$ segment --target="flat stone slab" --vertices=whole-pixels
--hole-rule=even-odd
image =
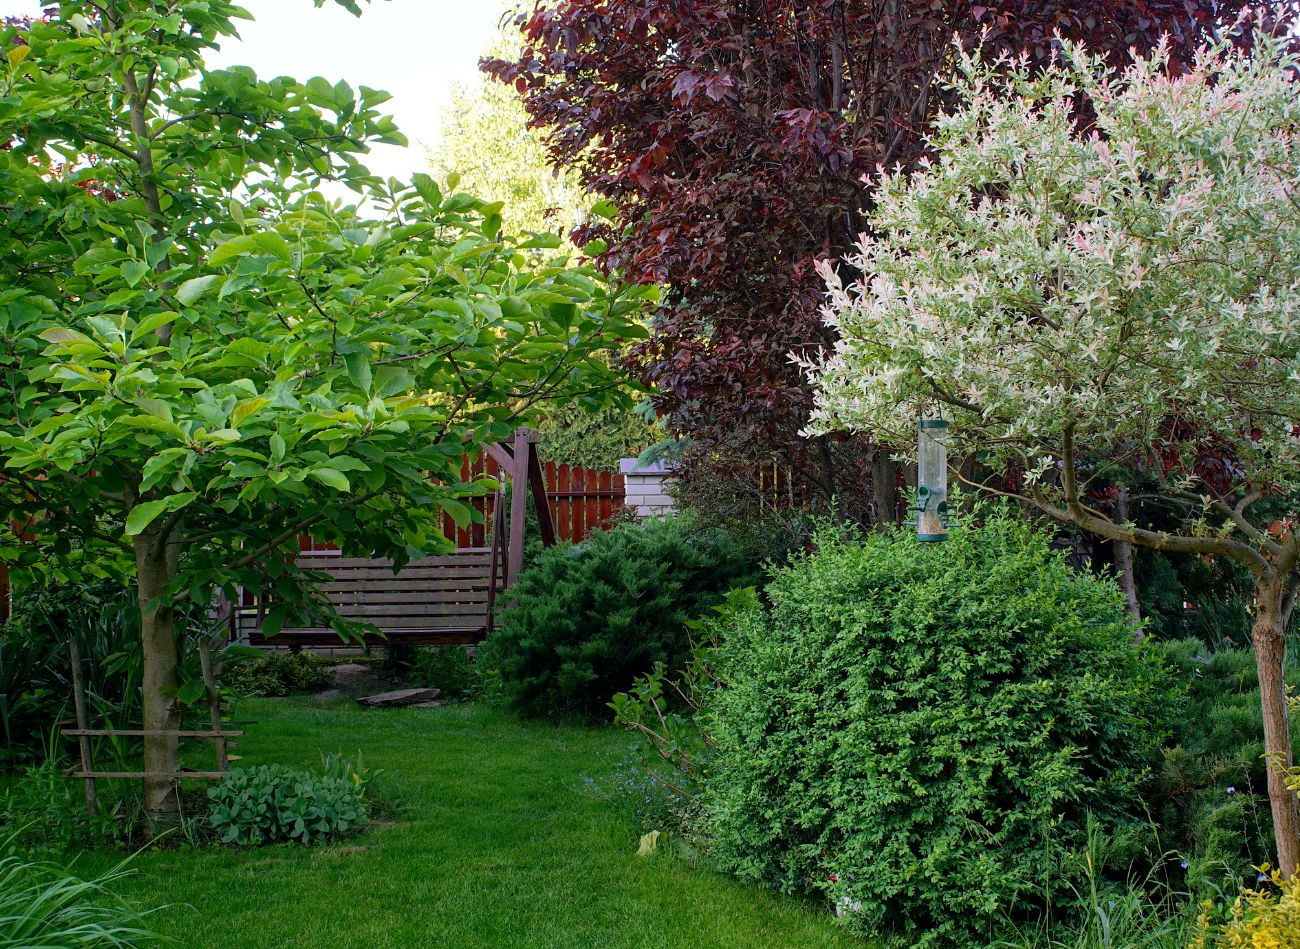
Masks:
[[[357,699],[357,703],[370,707],[397,707],[410,706],[426,702],[431,702],[439,696],[441,690],[434,688],[413,688],[396,690],[363,697]]]

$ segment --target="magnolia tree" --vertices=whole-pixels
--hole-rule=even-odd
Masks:
[[[840,334],[834,350],[809,368],[819,391],[812,432],[851,428],[902,446],[914,440],[918,413],[940,409],[952,420],[952,439],[1007,476],[1002,487],[1058,520],[1108,539],[1165,550],[1234,558],[1247,566],[1257,582],[1253,641],[1260,683],[1271,802],[1281,869],[1291,875],[1297,868],[1296,807],[1279,766],[1292,764],[1283,667],[1287,623],[1296,599],[1299,539],[1290,516],[1300,482],[1300,96],[1293,78],[1297,63],[1278,42],[1260,36],[1252,56],[1214,47],[1174,74],[1162,50],[1115,76],[1086,51],[1066,45],[1061,62],[1040,73],[1010,62],[999,71],[964,56],[957,88],[964,106],[934,122],[933,159],[911,175],[880,173],[870,230],[844,265],[822,265],[829,289],[824,317]],[[1138,473],[1151,495],[1184,508],[1186,529],[1170,534],[1120,518],[1095,501],[1091,490],[1122,468]]]
[[[183,703],[202,694],[179,681],[177,648],[185,613],[203,612],[218,589],[248,588],[273,593],[272,630],[291,612],[326,608],[289,566],[305,531],[353,552],[403,560],[451,546],[438,527],[444,513],[464,525],[472,514],[461,498],[481,488],[459,482],[461,454],[507,433],[540,402],[567,399],[595,409],[624,398],[607,353],[640,334],[641,288],[615,288],[563,263],[528,265],[554,238],[513,241],[501,235],[501,209],[463,193],[446,194],[426,175],[409,186],[372,179],[359,161],[371,141],[401,141],[391,121],[376,111],[385,94],[320,80],[260,79],[247,69],[208,71],[201,54],[232,32],[239,8],[224,0],[67,0],[52,18],[0,32],[0,444],[0,529],[11,532],[0,557],[22,570],[65,568],[74,556],[100,572],[118,563],[136,584],[141,612],[146,810],[154,827],[177,816],[175,730]],[[341,179],[366,192],[365,210],[319,198],[313,188],[324,179]]]

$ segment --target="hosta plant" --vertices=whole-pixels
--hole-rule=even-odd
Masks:
[[[212,804],[209,820],[224,843],[253,845],[290,840],[310,845],[325,837],[344,833],[368,822],[361,787],[342,777],[333,777],[292,770],[279,765],[264,765],[251,768],[233,770],[215,787],[208,791]]]

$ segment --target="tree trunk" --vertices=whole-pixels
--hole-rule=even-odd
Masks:
[[[1120,587],[1124,594],[1126,610],[1136,622],[1142,620],[1134,573],[1133,549],[1131,544],[1123,540],[1112,540],[1115,561]],[[1116,514],[1121,523],[1128,523],[1128,499],[1126,489],[1120,488],[1117,493]]]
[[[175,632],[175,614],[169,597],[164,596],[174,560],[168,553],[167,534],[146,531],[134,539],[138,596],[141,615],[143,728],[147,730],[175,730],[179,728],[179,709],[176,698],[178,659]],[[178,739],[174,736],[146,734],[143,739],[144,755],[144,802],[149,835],[153,836],[179,823],[180,813],[175,774],[178,764]]]
[[[896,504],[898,465],[883,448],[876,448],[871,462],[872,480],[872,491],[877,524],[892,524],[898,520]]]
[[[1259,579],[1256,592],[1256,618],[1251,632],[1259,680],[1268,771],[1267,785],[1277,846],[1278,868],[1286,878],[1295,875],[1300,858],[1300,825],[1297,820],[1297,795],[1286,786],[1283,771],[1293,765],[1293,758],[1289,731],[1286,689],[1284,680],[1285,632],[1283,623],[1284,593],[1281,580],[1274,576]]]

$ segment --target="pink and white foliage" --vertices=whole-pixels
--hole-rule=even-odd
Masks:
[[[1169,420],[1189,422],[1197,437],[1228,446],[1254,484],[1299,485],[1300,442],[1292,430],[1300,416],[1300,90],[1294,79],[1297,61],[1279,42],[1260,37],[1252,54],[1221,46],[1200,50],[1191,66],[1173,75],[1164,49],[1116,74],[1082,48],[1065,44],[1057,66],[1035,74],[1015,62],[986,65],[964,54],[957,88],[965,105],[935,121],[931,138],[935,159],[911,174],[880,173],[870,226],[846,264],[862,277],[845,285],[835,264],[823,263],[828,292],[823,316],[840,335],[834,351],[805,364],[820,390],[809,431],[858,430],[901,447],[913,442],[917,412],[925,403],[944,403],[955,441],[983,450],[991,463],[1016,462],[1032,475],[1056,466],[1064,436],[1092,455],[1140,454],[1169,441]],[[1182,491],[1201,491],[1189,466],[1166,472]],[[1080,131],[1077,103],[1085,98],[1096,117],[1091,128]]]

